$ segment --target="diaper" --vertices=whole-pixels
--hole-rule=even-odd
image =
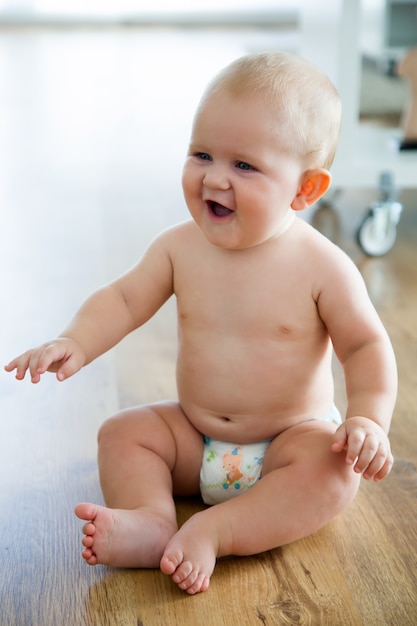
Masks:
[[[200,491],[204,502],[209,505],[218,504],[245,492],[261,478],[263,459],[272,439],[265,440],[257,443],[241,444],[221,441],[204,436],[204,442],[203,459],[200,474]],[[333,423],[338,426],[343,422],[337,407],[333,405],[327,414],[320,417],[314,417],[303,420],[306,422],[318,420]]]
[[[225,501],[246,491],[258,481],[261,476],[264,455],[271,442],[271,439],[255,443],[245,444],[236,444],[229,442],[219,441],[208,437],[204,437],[203,461],[200,473],[200,488],[203,501],[210,505]]]

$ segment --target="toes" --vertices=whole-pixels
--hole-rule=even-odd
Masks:
[[[82,531],[85,535],[92,535],[95,533],[96,529],[95,525],[91,522],[88,522],[83,526]]]
[[[97,563],[97,558],[96,556],[90,548],[86,548],[82,553],[82,556],[89,565],[96,565]]]
[[[200,592],[206,591],[209,585],[210,579],[204,574],[198,574],[197,578],[193,584],[189,587],[186,590],[188,594],[193,595]]]
[[[82,545],[87,548],[91,548],[94,542],[93,537],[89,535],[86,535],[82,540]]]
[[[88,560],[93,554],[92,550],[89,548],[85,548],[82,552],[82,557],[86,560]]]
[[[203,573],[200,573],[198,568],[196,569],[190,561],[183,561],[183,555],[182,551],[177,551],[164,556],[161,560],[160,567],[162,572],[166,574],[172,574],[172,578],[175,583],[178,584],[179,588],[185,591],[191,595],[207,590],[209,586],[210,578]]]
[[[192,577],[194,572],[193,571],[193,567],[191,561],[184,561],[177,569],[172,577],[174,582],[178,584],[181,583],[185,583],[188,578]],[[190,581],[194,583],[194,580]]]
[[[180,589],[187,591],[190,595],[204,591],[208,588],[209,584],[210,578],[203,573],[193,567],[192,562],[186,561],[178,568],[173,577],[173,581],[177,583]]]
[[[178,550],[165,555],[161,558],[160,567],[162,572],[168,575],[172,574],[177,571],[178,566],[182,563],[183,559],[183,555],[182,551]],[[179,580],[174,582],[179,582],[184,578],[180,576]]]
[[[95,505],[88,503],[81,503],[76,506],[74,511],[76,515],[79,519],[86,520],[92,520],[96,517],[97,513],[97,508]]]

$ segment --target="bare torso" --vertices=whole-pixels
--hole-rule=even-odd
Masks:
[[[311,235],[314,242],[316,236],[307,225],[297,220],[283,237],[250,249],[229,251],[210,245],[192,223],[185,224],[171,252],[174,274],[174,289],[177,297],[179,336],[177,375],[179,399],[183,409],[194,426],[203,433],[215,438],[243,443],[270,438],[301,420],[325,414],[333,403],[333,382],[331,372],[331,342],[317,308],[318,287],[314,257],[310,259],[308,245],[300,255],[300,246],[305,246]]]

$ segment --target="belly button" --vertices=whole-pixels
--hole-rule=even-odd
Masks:
[[[229,418],[225,416],[224,417],[223,415],[222,420],[226,422],[230,422],[230,418]]]

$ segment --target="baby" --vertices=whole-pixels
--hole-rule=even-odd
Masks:
[[[173,293],[177,301],[179,343],[177,365],[178,400],[127,409],[105,422],[99,432],[98,464],[106,507],[90,503],[78,504],[74,513],[84,521],[83,556],[88,564],[160,569],[190,595],[207,589],[217,558],[227,555],[252,555],[295,541],[320,529],[353,501],[362,477],[379,481],[389,474],[393,461],[387,436],[396,397],[397,381],[395,360],[389,338],[368,296],[362,278],[348,256],[296,215],[317,201],[330,188],[330,168],[339,136],[341,105],[335,88],[319,70],[299,57],[279,52],[245,56],[225,68],[209,85],[196,111],[182,182],[191,219],[166,230],[155,239],[137,265],[114,282],[96,291],[81,307],[61,336],[12,360],[5,368],[21,381],[28,370],[34,384],[46,371],[55,372],[59,382],[67,379],[151,318]],[[348,408],[343,421],[335,407],[331,362],[333,348],[344,370]],[[195,514],[178,530],[174,497],[201,494],[208,507]]]

